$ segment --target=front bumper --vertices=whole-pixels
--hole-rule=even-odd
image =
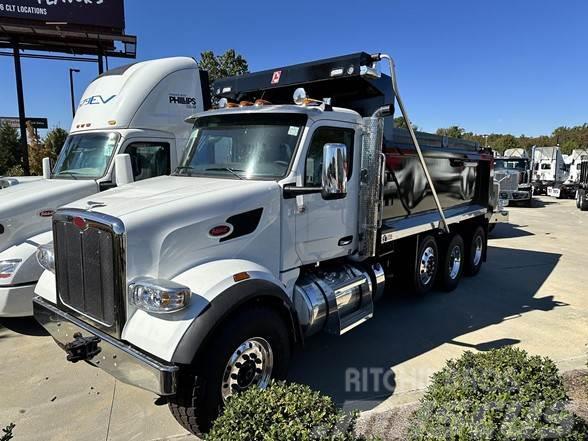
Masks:
[[[525,191],[520,190],[516,191],[501,191],[500,194],[500,198],[503,199],[507,199],[510,201],[518,201],[529,200],[531,197],[531,191]]]
[[[175,394],[177,373],[179,368],[172,364],[167,364],[146,355],[131,346],[100,331],[56,307],[42,298],[37,296],[33,300],[34,318],[49,332],[60,347],[65,350],[65,345],[74,340],[74,334],[79,334],[83,337],[89,337],[94,336],[100,339],[98,346],[101,352],[86,361],[108,373],[122,382],[153,392],[161,396]]]
[[[34,296],[34,290],[36,283],[17,286],[0,286],[0,317],[27,317],[33,315],[33,309],[32,300]]]

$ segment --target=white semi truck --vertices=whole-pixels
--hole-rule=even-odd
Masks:
[[[558,186],[551,189],[551,195],[561,198],[577,198],[577,194],[579,187],[581,171],[581,167],[582,157],[588,155],[588,150],[584,149],[574,149],[570,155],[565,160],[567,171],[567,177],[565,181]]]
[[[493,155],[476,143],[393,128],[394,97],[406,121],[410,121],[399,95],[391,57],[364,52],[220,80],[214,89],[222,108],[192,115],[193,131],[183,161],[174,174],[127,185],[72,203],[58,210],[53,218],[54,243],[37,251],[45,270],[36,288],[35,316],[66,352],[69,362],[85,361],[126,382],[167,397],[172,414],[187,429],[196,434],[206,430],[229,396],[254,385],[265,387],[271,379],[285,377],[292,348],[319,331],[341,335],[369,322],[384,291],[394,292],[399,285],[393,277],[407,275],[414,292],[422,295],[436,285],[445,290],[454,290],[463,275],[476,275],[486,257],[488,221],[494,208],[491,204]],[[392,78],[377,71],[379,61],[388,62]]]
[[[32,300],[34,287],[42,271],[35,257],[36,246],[52,241],[51,217],[59,206],[122,184],[168,174],[177,166],[192,127],[184,122],[184,118],[209,107],[210,96],[207,74],[199,69],[192,58],[178,57],[141,62],[111,70],[101,75],[88,86],[80,102],[67,140],[55,165],[51,171],[48,159],[44,160],[44,177],[24,178],[25,184],[19,184],[19,179],[7,178],[0,181],[10,184],[0,192],[0,316],[32,316]]]
[[[532,151],[533,171],[533,186],[535,194],[548,194],[548,190],[557,187],[566,180],[567,174],[565,162],[559,146],[552,146],[550,147],[534,147]]]

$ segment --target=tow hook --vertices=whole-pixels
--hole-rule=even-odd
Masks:
[[[101,348],[97,346],[101,341],[100,337],[95,336],[83,337],[81,333],[74,333],[74,340],[71,342],[66,344],[64,348],[67,354],[67,361],[77,363],[78,361],[89,360],[101,352]]]

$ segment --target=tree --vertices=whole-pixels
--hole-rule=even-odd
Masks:
[[[59,127],[54,127],[46,136],[44,142],[46,149],[51,152],[49,157],[53,160],[56,160],[63,146],[68,135],[67,131]]]
[[[394,118],[394,126],[399,128],[403,128],[407,129],[409,127],[408,126],[403,116],[399,116],[399,117]],[[413,123],[415,122],[411,122],[413,130],[417,131],[418,130],[418,126]]]
[[[508,134],[509,135],[502,135],[492,146],[495,150],[501,153],[508,149],[520,148],[521,144],[517,138],[512,135]]]
[[[437,136],[438,135],[445,136],[456,138],[463,138],[466,130],[456,125],[445,128],[441,128],[436,131]]]
[[[5,122],[4,124],[0,126],[0,176],[8,175],[9,168],[10,169],[18,164],[20,159],[20,149],[18,131]]]
[[[226,77],[240,75],[248,73],[248,64],[244,57],[239,54],[238,55],[234,49],[230,49],[221,55],[215,55],[213,51],[206,51],[201,53],[200,61],[198,61],[199,68],[207,71],[211,88],[211,96],[214,97],[214,92],[212,88],[213,81]]]

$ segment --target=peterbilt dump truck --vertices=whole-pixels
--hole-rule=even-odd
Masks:
[[[532,179],[532,162],[528,155],[524,149],[510,149],[505,151],[503,156],[495,157],[494,166],[495,170],[494,175],[494,179],[500,186],[499,195],[501,200],[508,201],[508,204],[519,203],[528,206],[532,205],[533,192]]]
[[[171,412],[180,424],[195,434],[207,430],[228,397],[252,386],[264,387],[285,376],[293,347],[320,332],[342,335],[368,323],[377,311],[377,299],[400,288],[394,277],[406,274],[413,292],[423,295],[436,285],[445,290],[454,290],[463,275],[476,275],[486,258],[488,220],[491,215],[492,155],[475,143],[393,128],[395,99],[406,121],[410,121],[400,96],[391,57],[364,52],[225,79],[214,84],[220,108],[189,117],[193,130],[182,161],[173,175],[135,183],[82,199],[58,210],[53,218],[54,248],[39,248],[38,257],[46,269],[38,283],[34,303],[35,316],[67,354],[69,362],[87,361],[117,378],[167,398]],[[388,64],[391,77],[376,70],[380,61]]]
[[[34,287],[43,270],[35,258],[36,246],[52,242],[51,217],[59,206],[122,184],[171,173],[178,164],[192,127],[183,120],[195,112],[209,108],[210,95],[207,74],[199,70],[194,59],[181,57],[141,62],[111,70],[101,75],[90,84],[83,95],[72,124],[70,133],[52,171],[48,159],[44,160],[44,177],[34,177],[23,183],[3,179],[12,185],[0,191],[0,316],[32,316],[32,300]]]

